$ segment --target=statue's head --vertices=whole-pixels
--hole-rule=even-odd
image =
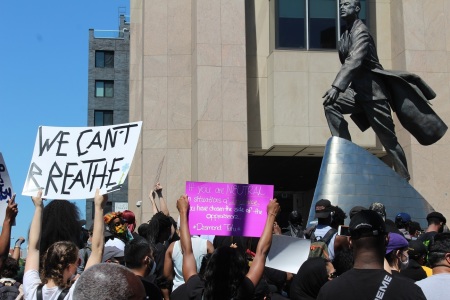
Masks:
[[[361,5],[360,0],[340,0],[340,14],[343,19],[345,19],[352,18],[350,19],[358,18],[359,13],[361,9]]]

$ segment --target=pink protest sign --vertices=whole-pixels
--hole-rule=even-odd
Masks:
[[[203,234],[208,235],[238,236],[259,237],[263,230],[267,216],[267,205],[273,197],[274,186],[270,185],[242,184],[223,183],[193,182],[186,182],[186,193],[190,202],[189,222],[190,234],[199,235]]]

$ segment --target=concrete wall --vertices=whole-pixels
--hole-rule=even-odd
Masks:
[[[245,51],[245,17],[244,2],[239,0],[148,0],[131,2],[131,26],[130,105],[130,121],[143,120],[142,136],[129,176],[130,187],[129,196],[130,208],[135,208],[136,201],[144,199],[144,204],[137,212],[145,222],[152,216],[152,209],[148,201],[149,191],[158,180],[162,183],[170,212],[176,216],[176,200],[185,191],[185,181],[222,181],[246,183],[248,179],[247,156],[246,70]]]
[[[392,54],[392,68],[397,69],[403,69],[420,75],[435,91],[437,96],[432,102],[432,107],[446,123],[450,125],[450,106],[448,102],[450,94],[449,86],[450,78],[449,70],[450,62],[450,0],[431,0],[425,1],[415,0],[385,1],[390,11]],[[449,173],[450,163],[448,156],[450,149],[450,136],[448,132],[442,139],[432,146],[422,146],[408,133],[399,125],[397,129],[400,141],[404,148],[412,177],[411,183],[437,211],[442,212],[446,217],[450,215],[449,195],[450,179]]]

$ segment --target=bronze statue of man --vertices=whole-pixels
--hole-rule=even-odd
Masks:
[[[444,134],[447,127],[428,105],[428,101],[436,96],[432,89],[416,75],[405,72],[385,71],[379,61],[374,41],[367,27],[358,17],[361,7],[359,0],[340,0],[340,16],[345,20],[347,28],[341,37],[338,48],[340,61],[342,65],[330,89],[324,95],[324,108],[329,127],[332,135],[351,140],[348,125],[343,116],[350,113],[353,120],[363,132],[371,126],[392,159],[395,171],[406,180],[410,179],[404,152],[397,139],[391,114],[391,107],[397,114],[401,123],[408,131],[414,135],[421,144],[429,145],[440,139]]]

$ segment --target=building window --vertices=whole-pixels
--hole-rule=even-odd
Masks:
[[[94,113],[94,126],[102,126],[113,125],[113,111],[111,110],[95,110]]]
[[[114,97],[114,81],[96,80],[95,83],[95,97]]]
[[[95,67],[98,68],[114,68],[114,51],[95,51]]]
[[[336,41],[339,39],[340,33],[337,28],[345,29],[345,22],[340,19],[339,12],[339,0],[277,0],[276,5],[276,49],[303,49],[307,50],[332,49],[336,49],[337,45]],[[359,17],[365,24],[367,17],[366,0],[360,0],[361,6]]]

